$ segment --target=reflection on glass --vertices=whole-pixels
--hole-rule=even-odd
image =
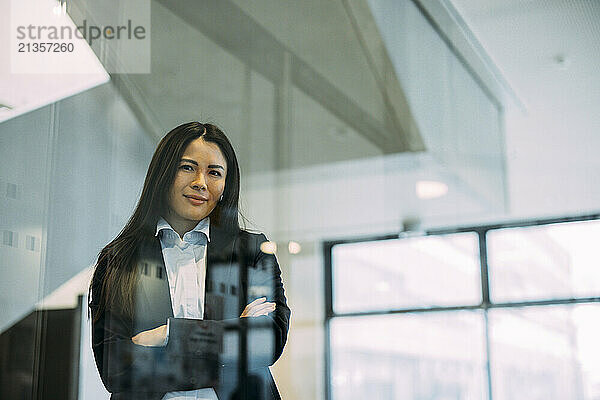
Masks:
[[[600,271],[597,267],[596,241],[600,234],[600,221],[587,221],[585,222],[567,223],[490,231],[487,236],[488,258],[490,273],[490,294],[493,301],[498,302],[521,301],[525,300],[580,297],[592,297],[600,295]]]
[[[493,396],[494,400],[515,400],[522,399],[533,400],[596,399],[600,398],[600,346],[597,339],[600,326],[600,305],[576,305],[574,306],[550,306],[520,309],[496,309],[490,311],[490,352]]]
[[[461,311],[418,314],[404,314],[399,316],[339,317],[331,322],[331,383],[333,399],[413,399],[417,400],[434,399],[487,399],[487,385],[485,365],[485,348],[482,312]]]
[[[477,235],[473,233],[456,234],[338,245],[332,249],[332,257],[334,301],[334,310],[338,313],[387,309],[478,304],[481,300],[480,277]]]

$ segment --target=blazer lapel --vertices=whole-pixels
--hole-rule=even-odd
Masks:
[[[237,285],[237,274],[234,274],[233,264],[236,259],[235,245],[237,240],[237,236],[227,232],[211,224],[210,231],[211,239],[207,245],[206,264],[205,297],[205,308],[204,319],[209,319],[218,320],[236,317],[237,306],[234,313],[230,308],[226,306],[226,299],[229,293],[221,293],[220,289],[220,285],[226,281],[228,289],[232,283]]]
[[[147,234],[140,247],[138,258],[140,277],[138,284],[136,300],[136,318],[135,325],[139,331],[151,329],[166,323],[167,317],[173,317],[173,310],[165,262],[159,237]],[[237,259],[235,247],[238,236],[227,232],[211,224],[210,231],[211,240],[207,243],[206,260],[205,301],[205,319],[216,319],[231,318],[234,313],[223,313],[223,307],[214,303],[219,292],[219,288],[214,279],[218,276],[220,280],[237,286],[237,273],[234,273],[232,266]]]
[[[151,329],[166,323],[168,317],[173,317],[172,305],[166,268],[163,256],[159,236],[147,236],[140,246],[138,257],[138,264],[139,278],[137,289],[135,316],[135,325],[140,327],[140,330]]]
[[[206,281],[208,282],[212,276],[214,269],[222,267],[226,265],[230,273],[234,255],[235,236],[227,233],[215,226],[211,224],[210,231],[211,240],[208,243],[207,247],[206,262]]]

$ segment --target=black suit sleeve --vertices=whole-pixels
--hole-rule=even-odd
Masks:
[[[266,297],[266,301],[275,303],[275,310],[267,315],[258,317],[239,318],[240,327],[247,332],[247,364],[249,370],[266,367],[272,365],[280,358],[287,340],[291,311],[287,304],[280,268],[275,255],[261,251],[260,244],[268,240],[264,234],[253,235],[248,242],[249,251],[247,269],[247,281],[242,283],[243,289],[241,295],[246,291],[246,299],[240,304],[247,304],[259,297]]]
[[[287,300],[285,296],[284,288],[281,276],[281,271],[275,255],[262,252],[260,249],[260,244],[267,241],[266,235],[261,234],[258,241],[256,253],[257,253],[255,264],[258,269],[270,272],[270,278],[264,283],[272,289],[272,296],[267,298],[267,300],[276,304],[275,311],[266,316],[258,317],[265,319],[273,334],[274,346],[274,350],[270,365],[274,363],[278,360],[282,353],[287,340],[291,311],[287,304]]]
[[[197,389],[218,384],[218,374],[211,373],[207,375],[207,365],[215,366],[213,360],[208,360],[201,355],[187,354],[175,354],[168,345],[164,347],[148,347],[134,344],[131,339],[138,332],[134,332],[134,324],[131,318],[126,316],[122,313],[109,308],[101,312],[98,307],[101,283],[105,273],[105,266],[98,264],[92,282],[92,298],[90,304],[92,316],[92,346],[97,367],[104,385],[109,392],[162,392]]]

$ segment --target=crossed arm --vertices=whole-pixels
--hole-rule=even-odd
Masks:
[[[135,344],[145,346],[161,346],[166,342],[167,329],[167,325],[165,324],[153,329],[144,331],[143,331],[131,338],[132,342]],[[258,317],[263,315],[267,315],[275,310],[275,302],[266,302],[266,296],[255,300],[247,305],[240,316],[240,318],[251,317]]]

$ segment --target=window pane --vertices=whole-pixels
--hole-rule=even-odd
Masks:
[[[533,400],[596,399],[600,398],[600,345],[597,339],[600,328],[600,305],[587,305],[531,307],[524,309],[495,309],[490,311],[490,350],[493,396],[494,400],[515,400],[522,399]]]
[[[331,320],[331,386],[333,399],[487,399],[487,386],[483,319],[481,311],[460,311],[361,317],[338,317]]]
[[[491,295],[493,301],[502,302],[557,298],[586,297],[600,296],[600,271],[597,267],[598,258],[597,251],[597,241],[600,236],[600,222],[595,221],[556,224],[522,228],[515,228],[489,231],[487,237]]]
[[[477,304],[481,301],[480,274],[477,235],[473,233],[459,233],[461,234],[441,235],[337,245],[332,248],[333,292],[334,311],[338,313],[388,309]]]

